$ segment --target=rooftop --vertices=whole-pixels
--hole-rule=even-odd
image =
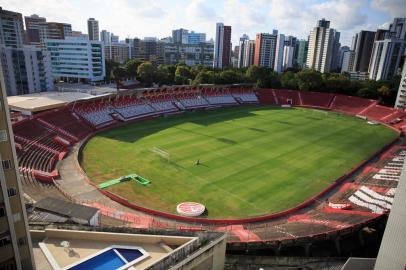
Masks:
[[[89,94],[80,92],[43,92],[37,93],[24,95],[14,96],[7,97],[8,103],[11,110],[20,111],[27,113],[27,114],[56,108],[61,107],[67,104],[78,100],[92,98],[93,96]]]

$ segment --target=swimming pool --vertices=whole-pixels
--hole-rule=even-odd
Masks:
[[[140,247],[118,246],[111,246],[74,264],[65,268],[65,270],[90,270],[88,269],[97,270],[118,270],[125,269],[144,259],[149,256],[147,252]]]

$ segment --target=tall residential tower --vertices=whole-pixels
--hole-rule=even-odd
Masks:
[[[214,54],[213,67],[216,68],[223,68],[231,65],[231,60],[231,26],[226,26],[222,23],[217,23],[216,26],[216,36],[215,41]]]
[[[335,52],[337,48],[337,44],[339,41],[339,33],[334,29],[330,28],[330,21],[323,19],[319,20],[317,25],[311,32],[309,37],[309,41],[307,57],[306,65],[307,67],[323,73],[326,72],[330,72],[331,68],[334,67],[334,60]]]

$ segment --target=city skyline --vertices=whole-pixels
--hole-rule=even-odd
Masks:
[[[170,36],[173,29],[181,28],[207,33],[207,39],[215,38],[215,23],[220,22],[233,27],[232,41],[233,46],[238,45],[239,37],[246,33],[251,39],[255,39],[255,34],[263,32],[271,33],[273,29],[278,29],[279,33],[296,36],[300,39],[306,39],[315,22],[323,17],[331,21],[331,26],[341,32],[340,41],[342,45],[350,45],[352,37],[357,32],[361,30],[375,30],[379,28],[386,28],[394,17],[406,17],[406,12],[402,5],[402,0],[373,0],[369,1],[329,0],[313,0],[309,1],[297,0],[289,0],[285,1],[277,0],[268,1],[264,0],[247,1],[243,0],[228,0],[219,2],[198,0],[190,1],[179,0],[174,2],[165,1],[161,3],[146,0],[129,2],[124,0],[110,2],[98,1],[86,1],[86,3],[65,0],[59,1],[57,7],[48,0],[34,0],[27,3],[20,0],[6,0],[3,4],[4,9],[14,10],[21,13],[25,16],[29,16],[35,13],[42,17],[46,17],[48,21],[58,21],[72,24],[73,29],[87,33],[87,20],[92,17],[99,21],[99,31],[105,29],[124,39],[128,37],[137,37],[141,38],[151,36],[163,37]]]

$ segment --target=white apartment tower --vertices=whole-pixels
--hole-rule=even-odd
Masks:
[[[87,21],[88,31],[89,40],[93,40],[97,41],[101,40],[99,38],[99,26],[98,21],[93,18],[89,18]]]
[[[397,74],[400,67],[401,60],[404,55],[406,51],[406,18],[395,18],[393,23],[390,26],[389,30],[385,32],[384,37],[375,41],[372,49],[371,60],[370,58],[368,73],[369,71],[369,79],[374,80],[390,80],[393,76]]]
[[[245,48],[246,44],[247,45],[246,41],[250,39],[249,38],[245,33],[241,38],[240,36],[239,45],[238,58],[238,62],[237,66],[240,68],[244,67]]]
[[[336,42],[339,42],[339,33],[334,29],[330,28],[330,21],[327,21],[324,19],[318,21],[318,25],[310,32],[309,39],[307,58],[306,65],[307,67],[323,73],[325,72],[329,72],[333,63],[334,50],[337,46]]]
[[[281,73],[283,72],[283,59],[284,53],[285,35],[283,34],[279,34],[277,38],[275,54],[274,71],[280,74]]]

